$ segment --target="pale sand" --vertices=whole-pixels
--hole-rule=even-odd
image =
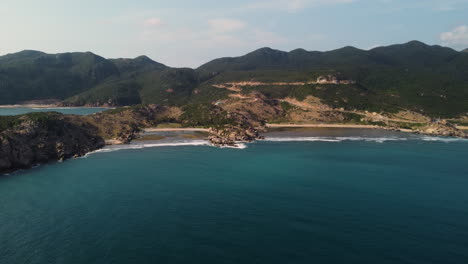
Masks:
[[[468,126],[456,126],[457,129],[464,130],[468,130]]]
[[[203,128],[148,128],[144,129],[144,132],[169,132],[186,131],[192,131],[205,132],[209,132],[209,129]]]
[[[113,139],[107,139],[109,140],[105,140],[105,144],[108,145],[120,145],[124,144],[121,140]]]
[[[374,125],[364,125],[344,124],[267,124],[266,126],[270,128],[358,128],[373,129],[382,128],[382,127]]]

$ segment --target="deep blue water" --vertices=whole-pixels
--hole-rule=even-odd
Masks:
[[[251,144],[245,149],[220,149],[204,146],[160,147],[97,153],[84,158],[45,166],[0,178],[0,264],[56,263],[269,263],[421,263],[468,264],[468,143],[464,141],[445,142],[416,140],[376,142],[370,141],[347,140],[339,142],[260,142]]]
[[[53,111],[62,113],[66,114],[87,115],[103,111],[109,108],[99,108],[81,107],[77,108],[75,107],[71,108],[67,107],[47,108],[40,108],[20,107],[16,107],[14,108],[0,108],[0,116],[5,115],[18,115],[33,112],[49,112]]]

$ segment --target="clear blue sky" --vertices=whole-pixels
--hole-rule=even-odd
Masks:
[[[107,58],[124,57],[134,57],[144,54],[167,65],[180,67],[184,66],[195,67],[212,59],[223,56],[238,56],[264,46],[285,50],[300,48],[311,50],[330,50],[349,45],[364,49],[414,40],[418,40],[431,44],[439,44],[458,49],[468,48],[468,0],[235,0],[175,0],[169,1],[147,0],[0,0],[0,55],[27,49],[41,50],[50,53],[73,51],[91,51]]]

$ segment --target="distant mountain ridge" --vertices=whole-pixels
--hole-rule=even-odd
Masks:
[[[30,100],[52,98],[62,100],[64,105],[109,105],[113,106],[155,103],[166,105],[211,104],[229,96],[229,91],[213,86],[231,82],[256,81],[267,84],[274,83],[308,82],[317,80],[320,76],[333,76],[339,79],[353,80],[347,85],[305,85],[300,87],[284,85],[265,85],[246,89],[264,94],[267,98],[276,99],[291,97],[301,100],[309,95],[318,97],[330,106],[375,111],[396,111],[400,109],[408,109],[434,116],[453,116],[468,113],[468,55],[467,51],[460,52],[441,46],[430,46],[418,41],[412,41],[408,43],[375,48],[369,51],[350,47],[324,52],[310,51],[299,49],[287,52],[266,48],[262,48],[240,57],[220,58],[209,62],[195,69],[183,68],[171,68],[144,56],[131,59],[106,59],[89,52],[79,53],[50,54],[28,50],[0,57],[0,104],[12,104]]]

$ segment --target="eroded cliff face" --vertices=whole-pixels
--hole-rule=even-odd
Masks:
[[[35,116],[22,116],[14,127],[0,132],[0,174],[20,169],[30,168],[35,165],[52,161],[59,161],[75,157],[79,157],[104,146],[104,140],[96,134],[97,130],[93,126],[89,125],[82,126],[75,123],[75,117],[68,117],[60,114],[48,113],[47,115]]]
[[[54,161],[61,161],[71,158],[81,157],[88,153],[101,148],[105,146],[107,140],[123,144],[128,143],[136,137],[142,128],[154,126],[162,122],[176,121],[181,113],[180,109],[153,105],[117,109],[88,116],[65,115],[53,112],[47,113],[33,113],[20,116],[0,117],[0,174],[22,169],[30,168],[38,164],[42,164]]]

